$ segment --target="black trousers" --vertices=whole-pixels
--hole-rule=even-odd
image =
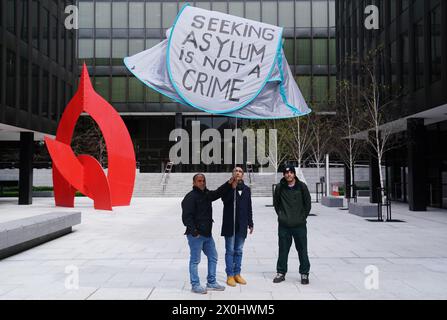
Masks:
[[[279,273],[286,274],[288,269],[288,257],[293,238],[298,255],[300,264],[299,269],[299,274],[308,274],[310,269],[310,264],[308,256],[307,245],[307,229],[306,225],[298,227],[292,227],[294,228],[279,226],[278,229],[278,238],[279,252],[277,264],[277,272]]]

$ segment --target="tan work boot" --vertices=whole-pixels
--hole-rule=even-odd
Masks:
[[[226,280],[227,285],[234,287],[236,286],[236,284],[235,277],[233,276],[228,276],[227,278],[227,282]]]
[[[243,279],[241,275],[235,275],[234,278],[236,282],[243,285],[247,284],[246,280],[244,278]]]

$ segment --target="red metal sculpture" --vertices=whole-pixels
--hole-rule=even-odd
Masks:
[[[56,206],[73,207],[76,189],[93,200],[95,209],[112,210],[112,206],[130,205],[134,186],[136,167],[134,148],[128,131],[118,112],[93,89],[86,66],[84,63],[78,90],[69,103],[62,116],[57,130],[56,139],[45,137],[45,142],[53,162],[53,181]],[[108,171],[106,176],[99,162],[94,158],[88,155],[82,155],[76,156],[70,146],[75,126],[78,119],[82,112],[88,113],[98,125],[101,130],[106,144],[108,157]]]

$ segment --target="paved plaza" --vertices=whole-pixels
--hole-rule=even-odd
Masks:
[[[308,217],[308,237],[311,268],[310,285],[304,286],[299,283],[297,255],[293,245],[289,256],[289,272],[284,283],[273,284],[272,280],[276,272],[277,242],[277,222],[270,198],[253,198],[255,232],[247,238],[244,250],[242,274],[249,284],[245,286],[229,287],[223,292],[211,292],[205,295],[190,293],[188,266],[189,252],[181,219],[180,198],[134,198],[130,207],[117,207],[111,212],[94,210],[90,199],[76,198],[76,208],[55,208],[53,198],[35,198],[32,206],[18,206],[16,199],[0,198],[0,222],[55,211],[82,211],[82,223],[74,227],[73,233],[0,261],[0,299],[268,299],[447,299],[447,210],[430,209],[426,212],[410,212],[406,204],[393,203],[393,218],[406,221],[393,223],[370,222],[365,219],[335,208],[329,208],[313,203],[312,212],[315,216]],[[218,281],[224,284],[226,276],[224,270],[224,239],[220,235],[222,203],[219,199],[214,204],[215,222],[213,232],[219,254]],[[199,268],[202,284],[206,281],[206,257],[202,255],[202,261]]]

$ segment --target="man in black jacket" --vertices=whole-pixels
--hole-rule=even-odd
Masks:
[[[214,241],[212,235],[212,226],[213,222],[212,215],[212,202],[220,198],[225,193],[230,190],[232,186],[236,186],[236,180],[232,178],[221,186],[216,191],[211,191],[206,188],[206,180],[204,174],[199,173],[193,176],[193,190],[188,193],[184,198],[182,202],[182,219],[183,223],[186,227],[185,235],[187,235],[188,242],[190,249],[190,260],[189,264],[190,280],[192,287],[192,291],[196,293],[206,294],[208,290],[222,291],[226,288],[216,282],[217,253]],[[208,275],[206,288],[201,286],[198,274],[198,265],[200,262],[202,249],[208,260]]]
[[[276,187],[274,193],[274,207],[278,217],[278,236],[279,252],[277,264],[277,275],[272,282],[277,283],[284,281],[287,270],[288,255],[292,242],[293,237],[300,262],[299,271],[301,275],[301,284],[309,284],[309,274],[310,266],[307,249],[307,232],[306,221],[311,209],[311,197],[306,184],[297,179],[295,169],[292,165],[283,169],[283,177],[280,182]]]
[[[244,174],[242,167],[235,167],[233,171],[233,176],[237,182],[236,188],[231,191],[226,193],[222,198],[224,204],[223,213],[222,230],[221,235],[225,237],[225,245],[226,251],[225,256],[227,280],[227,284],[234,287],[237,283],[245,285],[246,281],[240,276],[244,241],[247,236],[247,229],[249,229],[251,235],[253,231],[252,204],[251,199],[251,188],[244,184],[243,178]],[[234,212],[234,205],[236,205],[236,212]],[[236,196],[236,203],[233,202]]]

